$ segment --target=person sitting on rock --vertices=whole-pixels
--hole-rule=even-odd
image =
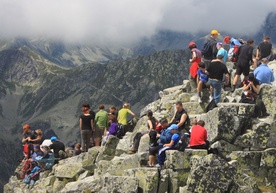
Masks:
[[[196,87],[197,73],[198,69],[198,65],[201,61],[202,55],[200,50],[196,48],[198,47],[197,46],[195,42],[190,42],[189,45],[189,49],[190,49],[192,54],[192,58],[189,60],[191,64],[190,69],[189,79],[192,87]]]
[[[245,80],[242,82],[244,94],[244,97],[248,91],[251,90],[255,96],[257,96],[260,90],[260,84],[259,82],[255,77],[253,73],[250,73],[248,77],[248,80]]]
[[[34,151],[31,157],[32,161],[38,161],[35,159],[39,156],[43,156],[44,154],[41,150],[39,145],[34,145],[33,148]]]
[[[55,159],[54,154],[48,146],[41,146],[41,149],[44,154],[43,156],[38,156],[36,159],[40,168],[48,170],[51,170],[55,162]]]
[[[129,154],[132,154],[137,152],[138,150],[141,138],[143,135],[148,134],[150,139],[150,146],[152,147],[157,145],[157,134],[156,127],[159,123],[157,119],[153,116],[153,112],[150,110],[148,110],[147,115],[148,119],[147,121],[148,131],[143,133],[140,132],[136,134],[133,141],[133,145],[131,149],[129,150]]]
[[[269,116],[269,113],[268,115],[267,110],[263,101],[259,100],[256,104],[253,93],[250,89],[246,94],[246,97],[242,98],[240,101],[240,103],[242,103],[255,104],[255,106],[253,118],[260,117],[258,118],[263,118]]]
[[[180,139],[180,134],[178,132],[178,126],[176,124],[172,124],[167,130],[172,133],[172,136],[170,142],[163,145],[163,148],[160,149],[158,153],[158,163],[161,168],[165,165],[164,164],[166,156],[165,152],[168,150],[173,150],[179,141]]]
[[[186,124],[188,119],[189,119],[188,115],[184,108],[183,109],[183,105],[182,102],[178,101],[177,101],[175,105],[176,107],[176,112],[171,120],[169,124],[171,125],[172,124],[176,124],[178,126],[178,130],[181,131],[184,129],[186,129],[188,132],[187,124]]]
[[[63,159],[67,156],[64,157],[65,151],[65,147],[64,143],[60,142],[56,136],[52,136],[54,137],[51,137],[51,140],[52,144],[48,147],[54,151],[54,155],[56,159]]]
[[[207,88],[207,83],[209,78],[207,73],[206,72],[206,67],[205,63],[201,62],[198,65],[199,69],[197,73],[197,84],[198,98],[198,102],[201,103],[202,103],[202,97],[201,93],[203,88]]]
[[[260,84],[265,84],[263,83],[270,84],[275,80],[273,71],[267,66],[268,62],[269,62],[267,58],[264,58],[260,61],[262,62],[261,65],[254,70],[254,74],[255,78],[259,81]]]
[[[151,146],[149,149],[149,166],[152,167],[155,165],[156,155],[161,148],[163,148],[163,145],[169,143],[171,139],[172,135],[172,133],[168,130],[169,124],[167,119],[165,118],[164,118],[160,120],[160,123],[163,128],[160,133],[161,134],[157,133],[157,137],[159,140],[158,145],[156,146]]]
[[[205,122],[201,120],[197,122],[197,125],[195,125],[191,128],[190,139],[190,148],[195,149],[204,149],[208,150],[209,148],[209,141],[207,139],[207,130],[203,127],[205,126]]]
[[[75,144],[75,145],[73,153],[73,156],[77,156],[77,155],[81,154],[82,150],[81,152],[81,145],[82,144],[79,143]]]

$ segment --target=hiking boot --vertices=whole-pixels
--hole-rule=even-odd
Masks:
[[[264,118],[270,116],[270,114],[266,113],[264,114],[259,118]]]
[[[231,90],[231,92],[234,92],[236,87],[235,85],[232,85]]]
[[[198,101],[198,103],[202,103],[202,100],[199,96]]]

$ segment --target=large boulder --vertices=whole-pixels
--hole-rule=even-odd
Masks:
[[[276,87],[271,85],[265,84],[263,84],[261,85],[261,89],[260,93],[262,97],[263,102],[264,102],[268,112],[269,113],[274,116],[275,116],[276,112],[276,97],[272,97],[275,96],[276,96]]]
[[[107,177],[104,177],[103,182],[103,188],[98,192],[101,193],[114,192],[114,193],[118,192],[119,193],[138,193],[138,182],[137,178],[133,177],[111,176]]]
[[[138,150],[138,153],[142,153],[150,151],[149,150],[149,145],[150,139],[148,134],[145,134],[141,137]]]
[[[88,152],[84,158],[82,162],[82,165],[83,169],[88,170],[92,172],[95,168],[95,165],[96,159],[98,156],[101,151],[102,153],[102,148],[98,147],[93,147],[88,150]]]
[[[101,160],[110,160],[114,158],[116,150],[116,148],[119,142],[119,140],[116,136],[110,135],[107,140],[104,146],[103,146],[102,150],[99,154],[96,160],[96,162],[99,162]]]
[[[119,140],[119,142],[116,149],[115,156],[119,156],[123,154],[128,152],[132,144],[131,138],[132,134],[131,132],[127,132],[123,138]]]

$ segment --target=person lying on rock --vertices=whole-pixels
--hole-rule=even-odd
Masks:
[[[178,127],[178,131],[182,131],[184,129],[188,131],[189,130],[189,126],[190,126],[188,123],[189,118],[187,113],[183,107],[183,106],[182,102],[178,101],[177,101],[175,105],[176,109],[176,113],[174,115],[169,124],[171,125],[172,124],[176,124]]]
[[[205,126],[205,122],[201,120],[197,122],[197,124],[192,127],[190,131],[190,148],[195,149],[204,149],[208,150],[209,148],[209,141],[207,139],[207,130],[203,127]]]
[[[150,140],[150,146],[156,146],[157,144],[157,134],[156,127],[159,123],[157,119],[153,116],[153,112],[150,110],[148,110],[147,115],[148,118],[147,123],[148,131],[143,133],[140,132],[136,134],[133,140],[133,144],[131,149],[130,147],[129,154],[131,154],[136,153],[138,150],[140,142],[142,136],[146,134],[149,134]]]
[[[176,148],[175,147],[179,141],[180,139],[180,134],[178,132],[178,126],[176,124],[172,124],[167,130],[172,133],[172,136],[170,142],[163,145],[163,148],[160,149],[158,153],[158,165],[159,163],[158,168],[160,165],[161,169],[164,165],[165,160],[166,156],[165,152],[168,150],[172,150]]]
[[[157,145],[155,146],[150,146],[149,151],[149,167],[154,167],[156,158],[156,155],[161,148],[163,148],[164,144],[170,143],[172,135],[172,134],[168,129],[169,126],[168,121],[166,118],[164,118],[160,120],[160,123],[163,128],[160,134],[158,133],[157,132],[156,136],[159,140]]]

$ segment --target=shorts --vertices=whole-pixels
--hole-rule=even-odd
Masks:
[[[105,134],[104,133],[105,128],[101,128],[97,126],[96,125],[95,130],[93,133],[93,137],[98,138],[103,138],[101,137]]]
[[[244,76],[248,76],[250,71],[250,65],[249,64],[245,65],[237,64],[236,69],[236,75],[240,75],[243,74]]]
[[[149,155],[153,155],[154,156],[158,153],[161,148],[163,148],[163,145],[157,145],[159,146],[150,147],[149,151]]]

